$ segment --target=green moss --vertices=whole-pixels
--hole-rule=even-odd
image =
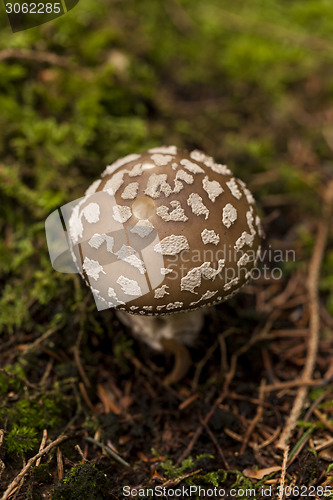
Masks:
[[[9,454],[23,455],[27,452],[32,450],[36,446],[38,442],[37,435],[37,431],[34,429],[25,425],[18,424],[14,423],[11,430],[6,436],[5,439],[5,443],[7,450]]]
[[[105,474],[98,470],[96,466],[87,462],[84,464],[73,467],[65,476],[63,480],[57,483],[52,493],[52,500],[77,500],[81,499],[90,500],[97,500],[110,498],[109,484],[109,480]]]

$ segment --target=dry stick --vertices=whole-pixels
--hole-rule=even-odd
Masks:
[[[57,447],[57,461],[58,475],[58,479],[59,481],[63,479],[64,477],[64,469],[62,457],[62,453],[59,447]]]
[[[280,488],[278,498],[278,500],[283,500],[284,496],[284,490],[285,480],[287,465],[288,456],[289,450],[289,446],[287,445],[284,450],[282,467],[281,471],[280,482]]]
[[[105,445],[91,437],[87,436],[86,435],[83,439],[89,442],[94,444],[104,450],[112,457],[116,460],[123,465],[127,467],[131,467],[132,466],[121,457],[112,450],[109,446]]]
[[[12,494],[15,493],[15,497],[14,495],[13,500],[15,500],[21,489],[23,485],[25,477],[22,477],[20,482],[17,487],[13,490]],[[26,464],[25,458],[23,458],[23,466],[27,465]]]
[[[201,423],[204,427],[210,437],[212,441],[216,447],[220,455],[226,469],[228,470],[230,469],[229,465],[221,448],[216,438],[206,422],[204,420],[200,419]]]
[[[333,446],[333,438],[329,440],[322,444],[317,446],[315,449],[315,450],[317,453],[323,450],[332,446]]]
[[[78,345],[75,345],[73,349],[74,356],[75,362],[77,366],[79,372],[84,383],[87,388],[90,388],[91,386],[90,382],[86,374],[82,364],[81,361],[80,356],[79,349]]]
[[[0,480],[2,475],[2,474],[5,468],[5,464],[4,463],[0,457]],[[2,429],[0,429],[0,449],[2,445],[3,444],[4,430]]]
[[[275,441],[278,436],[280,433],[281,428],[279,427],[278,427],[269,438],[268,438],[259,445],[258,444],[258,448],[259,450],[264,448],[268,446]]]
[[[260,386],[259,391],[259,400],[260,402],[257,408],[257,410],[256,414],[254,418],[251,422],[248,428],[246,433],[241,447],[240,454],[244,453],[250,438],[257,424],[258,424],[262,417],[263,413],[264,392],[265,384],[265,380],[263,379]]]
[[[331,379],[325,380],[326,379],[316,380],[303,380],[303,378],[299,380],[298,380],[278,382],[274,384],[270,385],[267,385],[264,389],[265,392],[269,392],[278,391],[282,389],[286,389],[305,386],[308,387],[313,387],[322,386],[331,382]]]
[[[0,500],[7,500],[10,495],[12,491],[18,484],[25,475],[36,460],[46,453],[47,453],[53,448],[69,438],[68,434],[59,437],[54,441],[52,442],[42,450],[35,455],[34,457],[30,458],[26,465],[22,469],[19,473],[10,484],[3,495]]]
[[[79,445],[77,443],[75,446],[76,451],[77,450],[81,457],[83,462],[87,461],[86,460],[86,459]]]
[[[24,350],[22,354],[23,357],[39,348],[41,343],[43,342],[51,336],[58,330],[62,327],[59,324],[58,326],[50,328],[46,332],[36,339],[30,344],[26,345]],[[1,60],[1,51],[0,53],[0,62]]]
[[[73,350],[74,354],[74,358],[79,372],[86,387],[89,388],[91,387],[90,381],[89,381],[82,364],[81,362],[80,355],[80,347],[82,340],[84,331],[82,326],[83,318],[81,318],[81,323],[79,332],[76,343]]]
[[[318,409],[314,409],[314,413],[320,422],[332,433],[333,431],[333,426],[327,419]]]
[[[193,378],[192,382],[191,387],[192,392],[195,392],[198,386],[200,376],[203,368],[210,358],[218,346],[220,341],[216,341],[208,350],[205,355],[197,364],[197,365]]]
[[[333,198],[333,181],[331,181],[326,190],[323,199],[324,203],[323,216],[319,223],[318,233],[315,246],[309,267],[308,279],[307,283],[309,298],[310,320],[309,330],[308,351],[304,369],[302,375],[301,380],[307,382],[312,379],[313,372],[318,348],[320,320],[319,313],[319,295],[318,288],[320,269],[328,236],[332,212]],[[284,450],[288,444],[290,437],[296,426],[297,421],[302,410],[308,390],[306,386],[302,386],[298,390],[293,407],[283,431],[278,442],[277,447]]]
[[[42,440],[40,445],[39,452],[41,452],[44,448],[46,443],[47,437],[47,429],[44,429],[43,432]],[[36,462],[36,466],[39,466],[41,461],[41,456]]]
[[[89,408],[92,412],[94,414],[98,413],[97,412],[96,408],[95,408],[90,399],[87,392],[83,382],[79,382],[79,389],[84,400]]]

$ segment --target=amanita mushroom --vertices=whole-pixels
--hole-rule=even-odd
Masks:
[[[186,152],[178,151],[175,146],[153,148],[147,152],[126,156],[106,168],[99,179],[90,186],[85,196],[75,208],[70,219],[70,239],[72,255],[78,267],[102,308],[115,307],[121,320],[139,337],[155,349],[172,348],[172,342],[190,345],[202,327],[205,307],[215,305],[232,297],[249,279],[260,249],[261,228],[253,197],[243,182],[235,177],[225,165],[218,164],[210,157],[199,151]]]

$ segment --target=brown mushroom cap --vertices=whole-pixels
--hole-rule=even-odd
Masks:
[[[199,151],[187,152],[178,152],[174,146],[151,149],[144,153],[126,156],[107,167],[100,179],[94,182],[87,191],[85,197],[75,208],[70,220],[71,247],[74,259],[95,295],[107,305],[136,314],[156,315],[190,310],[224,301],[238,291],[249,279],[260,249],[261,226],[252,195],[243,182],[235,177],[226,166],[215,163],[213,159]]]

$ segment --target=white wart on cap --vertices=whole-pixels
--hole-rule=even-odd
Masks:
[[[187,152],[177,151],[175,146],[152,149],[144,153],[130,155],[117,161],[106,168],[99,179],[90,186],[85,197],[74,210],[70,222],[70,234],[74,258],[81,263],[85,279],[94,292],[111,307],[142,315],[158,315],[193,310],[202,306],[209,306],[226,300],[238,291],[249,279],[260,248],[261,227],[253,196],[242,181],[234,177],[231,171],[224,165],[218,164],[210,157],[199,151]],[[76,244],[79,248],[79,252],[73,250]]]

